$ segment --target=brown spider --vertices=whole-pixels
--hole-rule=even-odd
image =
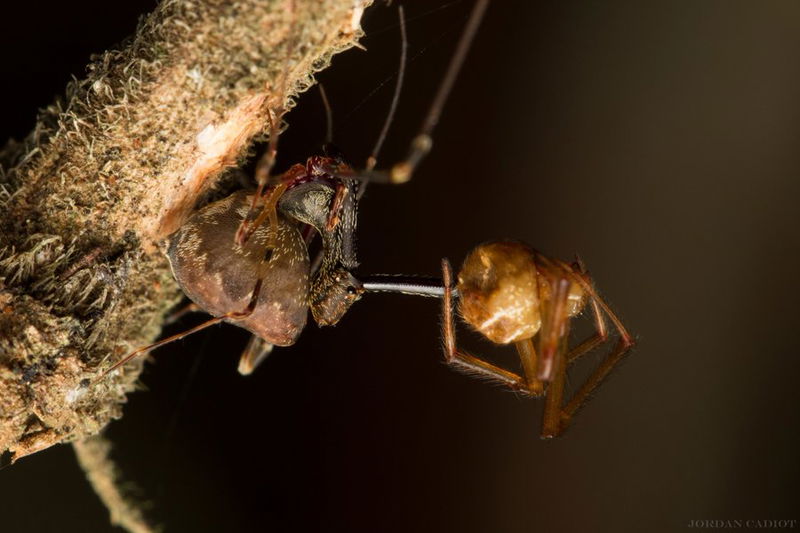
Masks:
[[[480,245],[471,251],[461,268],[455,289],[452,284],[452,272],[448,259],[442,261],[444,293],[442,331],[447,362],[470,372],[499,381],[512,389],[535,397],[546,396],[541,437],[548,438],[559,435],[593,391],[634,344],[634,340],[611,309],[598,294],[582,263],[577,261],[571,265],[557,259],[551,259],[523,243],[511,241],[495,241]],[[458,291],[458,309],[464,321],[489,340],[497,344],[514,344],[521,360],[523,375],[511,372],[457,348],[452,302],[454,290]],[[610,319],[619,333],[619,340],[606,357],[569,401],[564,405],[564,387],[567,370],[576,359],[609,340],[604,314]],[[570,320],[582,311],[588,302],[591,306],[596,332],[572,348],[568,347]]]
[[[474,248],[464,261],[455,284],[449,260],[442,259],[442,280],[386,275],[360,278],[366,292],[389,292],[425,296],[439,296],[443,298],[442,323],[445,361],[459,370],[500,383],[515,391],[535,397],[545,396],[542,437],[549,438],[559,435],[597,387],[634,344],[634,340],[611,309],[598,294],[585,268],[579,260],[571,265],[544,255],[520,241],[489,241]],[[457,348],[453,299],[458,300],[458,310],[464,322],[488,340],[499,345],[515,344],[524,371],[521,375],[502,368],[484,359]],[[564,387],[569,366],[581,356],[607,342],[609,337],[604,314],[613,323],[619,334],[617,343],[571,399],[564,406]],[[573,347],[569,347],[570,320],[579,315],[587,303],[591,306],[596,332]]]

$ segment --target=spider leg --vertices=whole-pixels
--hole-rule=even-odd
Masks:
[[[263,220],[263,214],[267,207],[261,210],[262,215],[258,215],[258,204],[270,179],[271,170],[274,165],[275,159],[277,152],[277,144],[279,133],[279,129],[280,117],[276,120],[272,119],[272,111],[268,111],[268,116],[270,124],[269,146],[267,150],[258,161],[255,172],[255,178],[258,185],[251,205],[235,234],[235,242],[242,247],[249,239],[255,230],[259,225],[259,220]],[[271,193],[267,193],[268,200]],[[283,112],[281,109],[280,115],[281,117]],[[277,203],[277,197],[274,202]]]
[[[590,278],[581,265],[579,265],[579,272],[572,272],[572,277],[590,297],[595,321],[596,333],[568,351],[563,360],[556,363],[556,376],[548,391],[548,403],[546,407],[546,423],[542,436],[549,437],[558,435],[566,428],[572,418],[587,401],[595,390],[630,350],[634,346],[634,341],[619,319],[597,292]],[[562,406],[563,396],[563,384],[568,366],[582,355],[607,342],[608,334],[603,316],[604,312],[619,331],[620,337],[603,361],[591,374],[567,403]],[[562,344],[566,351],[566,335]],[[566,265],[559,261],[562,267]]]
[[[529,393],[533,396],[541,396],[545,393],[544,382],[538,378],[538,356],[536,352],[531,337],[515,343],[523,368],[524,373],[527,383]]]
[[[562,415],[561,411],[567,367],[566,357],[569,335],[569,317],[566,311],[570,280],[566,278],[558,278],[551,283],[552,295],[549,305],[543,306],[542,328],[539,334],[542,354],[542,363],[539,367],[539,378],[550,381],[546,395],[541,434],[543,438],[549,438],[557,436],[562,430]],[[545,354],[550,357],[550,361],[546,364],[544,358]]]
[[[337,182],[335,195],[332,201],[325,229],[328,232],[333,231],[340,221],[340,217],[349,188],[340,182]]]
[[[271,240],[269,249],[274,249],[277,244],[276,239],[278,231],[278,222],[277,205],[280,199],[296,178],[303,175],[307,169],[302,165],[296,164],[284,173],[276,177],[268,177],[274,184],[263,191],[260,187],[254,196],[250,209],[237,229],[234,241],[242,247],[256,230],[269,218],[271,226]],[[264,203],[257,216],[252,208],[260,203]]]
[[[595,333],[585,339],[569,351],[567,357],[567,365],[571,364],[580,357],[606,342],[608,338],[608,332],[601,308],[594,296],[590,296],[590,303],[592,310],[593,319],[595,324]],[[574,273],[574,277],[578,277],[593,288],[593,284],[591,279],[585,269],[582,262],[578,261],[576,264],[578,271]]]
[[[615,325],[619,332],[620,336],[616,344],[607,355],[603,361],[593,372],[564,407],[562,411],[562,423],[565,427],[574,415],[586,402],[594,391],[632,348],[636,344],[634,340],[621,323],[619,319],[597,293],[587,276],[584,282],[592,301],[607,314],[609,318]],[[578,356],[572,354],[582,346],[580,345],[571,351],[571,360]],[[597,345],[603,343],[598,341]]]
[[[593,350],[604,343],[608,340],[608,336],[604,319],[597,305],[593,301],[592,304],[593,315],[596,329],[595,333],[591,335],[582,341],[576,346],[570,349],[567,355],[567,363],[571,364],[583,355]]]
[[[245,225],[246,217],[245,218],[237,231],[237,244],[242,239],[240,246],[243,246],[255,230],[263,224],[268,218],[271,226],[269,250],[274,250],[277,245],[278,223],[277,204],[281,197],[288,187],[288,182],[283,182],[268,190],[264,197],[265,204],[260,213],[251,226],[248,226],[244,233],[240,237],[239,233]]]
[[[594,391],[610,373],[632,347],[634,343],[626,343],[625,339],[620,338],[615,346],[600,365],[589,377],[562,410],[562,426],[565,427],[578,410],[584,405]]]
[[[588,294],[592,301],[592,305],[600,308],[614,325],[618,331],[622,340],[629,345],[633,345],[634,341],[632,337],[620,320],[610,307],[599,295],[593,285],[589,276],[584,271],[579,274],[574,276],[574,281],[579,284],[584,291]],[[559,261],[560,264],[569,268],[565,263]]]
[[[552,380],[556,372],[555,365],[556,353],[566,338],[570,318],[568,314],[567,305],[568,294],[571,283],[570,279],[556,270],[551,271],[538,268],[539,274],[545,276],[551,288],[552,295],[548,304],[542,306],[542,324],[539,333],[539,346],[540,358],[538,368],[538,379],[548,382]]]
[[[273,349],[274,345],[255,335],[251,335],[250,339],[245,349],[240,358],[238,368],[238,372],[242,375],[250,375],[269,355]]]
[[[357,171],[348,170],[340,173],[335,169],[331,169],[331,174],[337,177],[353,179],[365,183],[369,182],[391,184],[399,184],[409,181],[420,162],[431,150],[433,142],[433,132],[449,95],[452,89],[482,20],[484,13],[488,6],[488,0],[477,0],[460,37],[458,44],[419,131],[410,142],[407,154],[404,160],[396,163],[387,169],[375,170],[377,155],[392,119],[399,95],[406,61],[406,43],[405,26],[402,11],[400,13],[400,24],[403,44],[401,51],[400,70],[397,84],[389,115],[376,145],[363,170]]]
[[[453,291],[452,277],[452,269],[447,259],[442,259],[444,293],[443,298],[443,310],[442,331],[445,360],[448,364],[465,371],[500,383],[515,391],[520,391],[535,394],[530,389],[526,380],[517,374],[499,367],[487,361],[463,351],[459,350],[456,343],[455,324],[453,313],[452,295]]]
[[[427,115],[419,132],[410,143],[409,151],[405,160],[395,164],[387,173],[391,183],[403,183],[409,181],[415,169],[424,156],[429,152],[432,146],[432,135],[441,113],[469,50],[471,43],[477,32],[485,11],[488,6],[488,0],[478,0],[473,8],[468,21],[462,33],[455,52],[435,96]]]

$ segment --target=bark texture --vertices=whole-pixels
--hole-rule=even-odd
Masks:
[[[142,360],[135,361],[95,385],[92,381],[117,359],[158,336],[163,315],[181,296],[159,247],[213,187],[225,169],[241,162],[254,139],[263,138],[268,127],[267,113],[291,104],[291,98],[312,85],[314,72],[326,67],[332,54],[353,46],[360,35],[359,21],[367,0],[267,0],[217,1],[165,0],[120,50],[106,52],[89,65],[86,79],[68,85],[65,97],[43,111],[33,132],[21,143],[10,142],[0,154],[0,453],[12,461],[55,444],[95,435],[111,420],[121,416],[121,407],[142,369]]]

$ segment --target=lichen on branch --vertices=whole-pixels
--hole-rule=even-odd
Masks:
[[[65,97],[43,111],[32,133],[21,143],[10,142],[0,153],[0,451],[15,459],[59,443],[97,434],[110,420],[121,416],[121,406],[141,371],[142,361],[133,362],[101,382],[87,387],[112,361],[156,338],[164,312],[181,297],[160,249],[163,239],[177,228],[226,168],[240,164],[253,142],[266,134],[268,112],[292,106],[292,98],[313,84],[313,73],[325,67],[333,54],[353,46],[360,35],[359,20],[368,0],[246,0],[236,2],[166,0],[139,25],[136,35],[118,50],[105,52],[88,67],[86,79],[69,84]]]

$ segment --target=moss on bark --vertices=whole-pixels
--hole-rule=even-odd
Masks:
[[[120,417],[126,394],[133,390],[143,363],[135,360],[100,383],[86,387],[112,362],[158,336],[163,315],[181,296],[160,248],[163,238],[176,229],[204,194],[211,190],[225,168],[241,163],[253,141],[265,135],[269,110],[292,106],[290,99],[313,84],[312,73],[326,67],[332,54],[351,47],[360,34],[359,21],[367,0],[245,0],[237,2],[166,0],[139,25],[136,35],[118,50],[105,52],[88,67],[86,79],[69,84],[65,97],[43,111],[33,132],[21,143],[10,142],[0,154],[3,170],[0,174],[0,450],[15,459],[59,443],[97,434],[110,420]]]

